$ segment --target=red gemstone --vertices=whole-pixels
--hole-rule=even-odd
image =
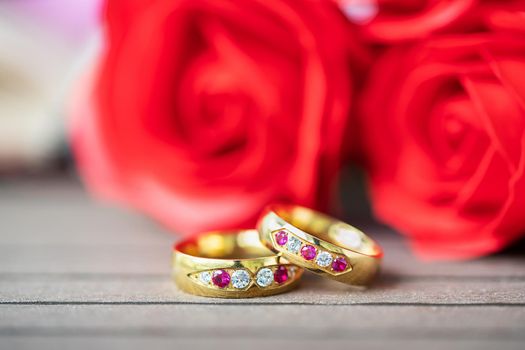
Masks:
[[[311,245],[305,245],[305,246],[301,248],[301,254],[305,260],[311,260],[315,258],[317,252],[315,247]]]
[[[281,284],[287,281],[288,279],[288,271],[286,267],[284,266],[280,266],[275,270],[274,275],[274,281],[279,284]]]
[[[332,269],[337,272],[339,272],[344,271],[347,267],[347,263],[346,259],[342,257],[337,257],[332,263]]]
[[[283,246],[287,243],[288,239],[288,236],[286,231],[280,231],[275,234],[275,238],[278,245]]]
[[[229,285],[231,279],[229,273],[224,270],[218,270],[214,272],[213,271],[212,280],[213,284],[220,288],[224,288]]]

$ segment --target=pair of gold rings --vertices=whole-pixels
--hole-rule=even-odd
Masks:
[[[204,233],[194,238],[180,242],[174,246],[173,265],[173,276],[179,288],[188,293],[210,297],[235,298],[244,298],[266,296],[286,292],[297,285],[305,269],[325,277],[354,286],[367,286],[378,273],[382,255],[382,251],[379,245],[361,231],[348,224],[313,210],[299,206],[278,204],[267,206],[257,224],[257,230],[241,230]]]

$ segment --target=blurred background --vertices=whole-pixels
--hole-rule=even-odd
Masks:
[[[93,62],[100,45],[99,34],[99,17],[101,1],[97,0],[1,0],[0,8],[0,175],[12,177],[17,174],[34,175],[55,173],[69,169],[71,165],[66,137],[66,129],[68,110],[68,102],[79,77]]]
[[[271,164],[282,173],[280,178],[272,173],[276,180],[265,182],[270,176],[260,169],[269,169],[252,150],[246,152],[248,160],[240,157],[243,167],[226,165],[220,171],[218,167],[228,163],[230,153],[241,153],[251,135],[249,129],[257,129],[260,124],[269,129],[278,127],[289,132],[299,124],[294,119],[301,112],[291,111],[283,112],[291,125],[286,126],[277,118],[267,125],[247,118],[254,113],[241,103],[245,97],[255,93],[248,88],[237,96],[236,84],[243,81],[249,73],[228,70],[230,66],[236,66],[236,60],[225,60],[228,64],[219,68],[220,74],[213,70],[207,71],[206,60],[210,57],[222,57],[215,52],[215,45],[210,45],[197,55],[187,60],[192,62],[187,67],[180,63],[182,75],[188,74],[190,78],[178,79],[173,83],[184,92],[175,97],[184,100],[189,105],[175,112],[167,108],[169,116],[174,120],[163,121],[165,110],[142,111],[147,104],[140,102],[130,104],[127,99],[140,100],[147,98],[126,90],[126,86],[135,86],[135,81],[147,73],[154,77],[158,70],[164,70],[159,76],[168,76],[168,72],[176,65],[169,56],[172,48],[169,44],[165,52],[158,49],[159,60],[143,61],[142,52],[154,51],[169,41],[167,34],[180,35],[184,54],[193,55],[191,45],[184,47],[186,41],[193,42],[200,38],[198,31],[193,32],[182,25],[183,30],[172,24],[173,28],[164,28],[162,15],[136,28],[123,22],[122,28],[135,44],[135,29],[147,34],[154,33],[159,37],[158,42],[150,47],[150,40],[137,41],[137,54],[140,69],[127,62],[135,60],[133,52],[118,56],[115,66],[127,68],[122,70],[113,68],[125,77],[116,79],[112,74],[106,74],[108,82],[102,94],[109,99],[113,98],[120,107],[124,106],[137,113],[132,117],[124,107],[118,113],[108,107],[95,118],[89,116],[94,99],[75,104],[77,109],[76,114],[86,114],[82,124],[76,128],[89,131],[79,137],[78,160],[86,183],[91,185],[90,192],[105,199],[120,201],[123,206],[134,207],[172,228],[177,232],[187,233],[189,227],[180,228],[179,223],[187,220],[196,231],[202,227],[209,229],[212,225],[226,226],[232,218],[237,219],[244,215],[253,222],[253,214],[270,201],[289,200],[295,203],[313,206],[322,201],[319,193],[331,193],[332,182],[323,183],[324,177],[341,181],[335,191],[335,200],[330,201],[330,207],[323,204],[318,207],[358,224],[371,221],[372,217],[366,193],[363,172],[351,165],[345,165],[340,177],[335,176],[339,170],[339,157],[344,163],[349,157],[345,152],[366,153],[361,157],[373,159],[376,153],[380,154],[382,144],[369,143],[369,150],[353,150],[354,145],[346,146],[347,139],[357,144],[366,132],[365,120],[373,120],[372,113],[359,111],[361,100],[366,100],[366,92],[359,91],[364,85],[381,86],[382,78],[375,82],[370,71],[379,68],[362,66],[362,64],[383,67],[378,63],[392,51],[408,51],[398,57],[400,65],[414,58],[410,52],[421,50],[431,61],[428,67],[418,61],[415,66],[421,65],[432,76],[436,73],[433,59],[444,66],[461,66],[462,62],[441,62],[441,57],[448,57],[450,52],[455,54],[459,49],[452,47],[446,55],[426,53],[426,42],[437,47],[455,44],[457,40],[475,40],[482,35],[492,39],[492,34],[507,35],[511,40],[501,45],[509,47],[501,50],[505,59],[509,51],[510,62],[521,59],[521,36],[517,35],[523,13],[523,1],[494,2],[489,0],[481,1],[412,1],[408,2],[384,1],[339,0],[322,4],[332,4],[323,9],[335,19],[342,20],[344,29],[343,40],[335,45],[351,52],[348,58],[356,59],[355,63],[348,63],[345,57],[339,69],[343,70],[350,66],[356,71],[347,80],[355,80],[355,91],[341,89],[331,80],[327,80],[326,85],[343,95],[342,101],[352,100],[344,116],[349,118],[349,131],[338,132],[342,127],[331,120],[324,127],[323,120],[312,123],[315,127],[303,133],[305,140],[291,137],[287,151],[296,152],[302,157],[311,135],[321,134],[326,138],[341,141],[341,145],[324,154],[324,144],[315,146],[319,154],[302,163],[296,160],[293,155],[281,164]],[[5,185],[7,180],[24,181],[29,178],[32,182],[52,177],[56,181],[74,181],[77,191],[81,191],[68,137],[68,116],[72,115],[72,106],[76,97],[82,95],[76,91],[88,80],[87,74],[95,71],[98,54],[103,51],[101,20],[103,0],[2,0],[0,4],[0,186]],[[508,133],[517,139],[511,141],[504,132],[501,139],[492,140],[492,135],[478,119],[471,118],[472,96],[458,81],[454,80],[443,89],[453,87],[440,102],[441,95],[429,97],[429,106],[423,106],[420,115],[411,115],[415,120],[409,127],[422,128],[422,139],[431,139],[428,146],[417,137],[406,138],[410,144],[403,149],[414,147],[423,160],[409,154],[409,162],[393,161],[396,165],[391,169],[385,168],[386,173],[400,173],[406,170],[405,179],[410,175],[428,180],[422,187],[429,186],[422,191],[417,185],[408,186],[394,176],[384,188],[377,186],[376,196],[400,190],[397,195],[387,196],[382,201],[374,200],[377,216],[403,233],[416,237],[420,236],[430,246],[434,244],[433,239],[426,240],[425,236],[447,240],[450,236],[448,244],[454,245],[454,239],[463,239],[467,252],[473,235],[486,241],[487,247],[471,253],[473,257],[500,250],[522,235],[523,222],[519,214],[522,204],[519,195],[524,177],[520,174],[514,175],[512,166],[509,175],[498,166],[494,171],[496,180],[490,177],[492,173],[482,174],[484,180],[483,185],[476,185],[476,174],[477,164],[470,164],[472,173],[466,175],[456,170],[447,173],[447,162],[438,157],[434,161],[434,149],[441,145],[437,140],[452,140],[446,147],[446,158],[452,164],[455,157],[459,159],[460,168],[470,160],[489,154],[484,147],[460,147],[465,140],[472,141],[461,133],[467,130],[476,143],[478,135],[483,142],[487,137],[493,143],[508,142],[511,150],[522,135],[518,133]],[[492,76],[490,93],[507,97],[491,101],[498,106],[491,117],[502,126],[502,130],[512,130],[521,118],[519,104],[512,102],[512,91]],[[149,87],[153,91],[152,96],[167,96],[165,103],[170,107],[176,91],[171,84],[161,79],[150,81],[151,86],[144,86],[142,95],[150,94]],[[373,105],[381,105],[379,109],[390,108],[392,113],[401,108],[396,103],[386,104],[392,94],[387,92],[386,96],[369,97]],[[480,49],[481,53],[473,50],[472,57],[476,57],[488,76],[495,62],[485,62],[487,46]],[[90,137],[90,128],[87,123],[109,124],[116,127],[108,132],[108,140],[119,140],[112,143],[104,139],[102,130],[97,130]],[[286,178],[299,178],[295,172],[309,175],[313,180],[304,181],[292,190],[288,184],[281,186],[280,182],[287,183],[294,180],[280,181]],[[272,150],[264,149],[267,135],[257,136],[256,140],[263,139],[259,146],[265,157],[264,161],[284,158],[275,157],[272,152],[279,153],[280,149]],[[399,213],[391,207],[408,199],[412,206],[407,206],[411,212],[429,215],[418,219],[418,215]],[[125,2],[114,7],[113,27],[119,29],[122,11],[130,4]],[[139,152],[144,150],[153,151],[156,156],[151,163],[143,164]],[[106,45],[119,54],[118,42],[108,31]],[[381,110],[376,125],[368,124],[368,130],[381,130],[381,125],[387,125]],[[447,106],[455,106],[458,98],[462,100],[462,112],[456,107],[449,109],[433,106],[436,101]],[[456,197],[457,192],[470,186],[475,189],[465,191],[468,199],[463,207],[463,199]],[[193,12],[181,12],[189,22],[196,20],[196,26],[201,25],[199,16],[193,17]],[[346,47],[349,41],[363,44],[367,49],[351,51],[352,46]],[[155,126],[165,132],[173,132],[176,137],[170,134],[165,141],[157,131],[151,132]],[[505,119],[514,106],[517,111],[515,120]],[[402,130],[404,121],[396,120],[392,122],[394,128]],[[276,85],[261,93],[272,94],[281,87]],[[376,208],[382,206],[387,207],[391,213],[389,217]],[[441,225],[433,231],[434,215],[441,214],[437,220]],[[512,176],[517,176],[519,185],[507,184]],[[510,188],[518,194],[497,196]],[[203,207],[209,217],[204,225],[201,213]],[[409,88],[406,94],[414,101],[420,99],[418,95],[412,96]],[[369,178],[373,181],[372,166],[364,162],[368,167]],[[272,105],[271,112],[261,118],[280,116],[272,110]],[[127,131],[117,135],[117,128],[125,126]],[[435,116],[438,127],[427,121]],[[330,158],[335,153],[335,158],[322,164],[324,157]],[[123,155],[123,159],[112,157],[112,153]],[[404,85],[394,86],[390,90],[400,90]],[[435,132],[435,136],[427,137],[426,131]],[[139,149],[148,142],[152,148]],[[215,137],[219,140],[215,146],[210,140]],[[360,43],[368,35],[371,42]],[[395,67],[387,67],[386,72],[395,71]],[[314,83],[311,90],[318,89],[319,83]],[[177,141],[183,145],[170,148]],[[389,154],[386,159],[394,159],[395,154]],[[378,157],[378,164],[388,164]],[[198,84],[189,83],[195,76]],[[449,191],[450,183],[458,188]],[[499,45],[501,37],[496,37],[495,43]],[[499,49],[494,49],[494,55],[500,55]],[[441,129],[441,124],[446,125],[450,130]],[[333,76],[346,76],[338,71]],[[294,163],[307,165],[301,169]],[[109,165],[96,158],[105,158]],[[401,79],[389,79],[395,84]],[[494,228],[488,230],[489,224],[493,222]],[[413,22],[420,25],[412,30]],[[330,58],[338,56],[330,51]],[[217,162],[212,158],[226,158]],[[179,5],[175,2],[168,5],[174,7]],[[497,27],[500,33],[496,33],[492,27]],[[193,154],[187,150],[199,149]],[[212,43],[217,37],[210,35]],[[446,45],[438,41],[445,38]],[[153,100],[155,106],[163,104]],[[293,43],[295,36],[287,39]],[[250,204],[243,208],[241,202]],[[238,220],[234,225],[240,225],[242,221]],[[118,195],[120,183],[123,188]],[[44,181],[38,186],[47,186]],[[289,65],[285,65],[279,69],[286,69]],[[241,123],[236,119],[247,119]],[[215,69],[215,62],[209,65]],[[86,93],[86,100],[92,96]],[[322,169],[329,169],[325,175]],[[519,70],[522,66],[517,65],[515,69]],[[401,100],[393,96],[391,100]],[[243,74],[242,80],[236,77]],[[331,36],[332,32],[322,34]],[[140,70],[146,66],[145,73]],[[99,149],[94,148],[100,142]],[[259,65],[264,66],[262,59]],[[116,121],[112,124],[113,115]],[[221,49],[227,53],[229,49]],[[367,78],[372,82],[364,82]],[[193,218],[188,219],[187,213]],[[380,58],[370,58],[375,55]],[[192,128],[197,131],[192,134]],[[513,42],[514,37],[519,41]],[[247,212],[239,215],[243,210]]]
[[[92,71],[102,47],[101,22],[102,0],[2,0],[0,6],[0,186],[27,181],[37,186],[47,186],[49,180],[56,182],[64,181],[81,187],[68,140],[68,118],[71,114],[71,106],[79,83],[88,72]],[[342,181],[338,197],[345,204],[334,209],[340,215],[359,222],[368,222],[372,217],[366,193],[364,176],[361,170],[347,165],[342,172]],[[366,6],[347,7],[347,15],[359,22],[373,15],[373,8]]]

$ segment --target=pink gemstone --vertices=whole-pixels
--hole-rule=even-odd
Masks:
[[[305,245],[305,246],[301,248],[301,254],[305,260],[311,260],[315,258],[316,254],[316,249],[314,246],[310,245]]]
[[[345,270],[347,267],[347,263],[346,259],[342,257],[337,257],[332,263],[332,269],[337,272],[341,272]]]
[[[279,284],[281,284],[287,281],[288,279],[288,272],[286,267],[284,266],[280,266],[275,270],[274,275],[274,281]]]
[[[288,236],[286,231],[281,230],[275,234],[275,238],[278,245],[283,246],[287,243],[288,239]]]
[[[224,270],[218,270],[213,272],[212,279],[213,284],[220,288],[225,288],[230,282],[230,275]]]

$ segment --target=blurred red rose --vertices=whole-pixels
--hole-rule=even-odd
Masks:
[[[376,214],[385,221],[407,234],[420,255],[427,258],[469,258],[497,251],[525,233],[525,60],[525,36],[484,33],[465,36],[459,35],[434,39],[409,47],[396,47],[387,52],[380,60],[371,75],[363,101],[362,130],[368,156],[372,195]]]
[[[485,25],[496,31],[506,32],[510,35],[525,35],[525,1],[521,0],[516,0],[512,1],[493,2],[487,2],[480,8],[481,16],[484,20]]]
[[[77,104],[73,129],[73,145],[80,171],[89,187],[98,195],[129,204],[146,212],[182,233],[246,225],[254,220],[263,206],[272,201],[290,201],[317,208],[325,203],[340,165],[342,143],[352,91],[350,84],[349,57],[363,55],[344,17],[333,2],[275,1],[252,0],[248,1],[181,0],[171,1],[114,0],[109,2],[106,11],[105,51],[87,104]]]
[[[433,33],[445,30],[461,19],[471,11],[478,0],[353,0],[336,0],[347,15],[351,20],[362,25],[362,32],[369,39],[380,42],[395,42],[412,39],[418,39],[426,37]]]

